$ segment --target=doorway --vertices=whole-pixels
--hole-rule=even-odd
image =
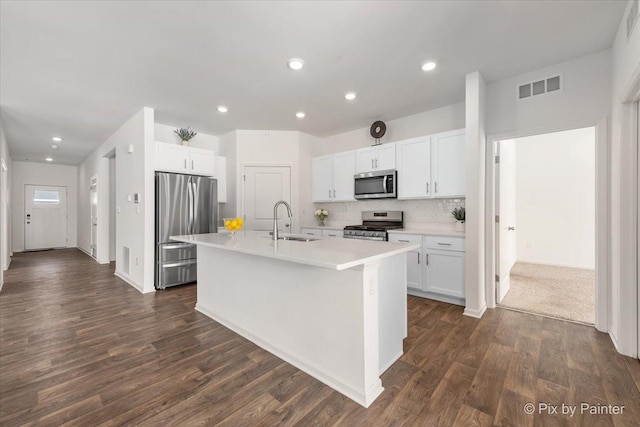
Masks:
[[[496,141],[495,193],[496,228],[496,300],[501,307],[593,325],[595,321],[596,278],[595,271],[596,258],[595,193],[596,189],[595,146],[595,127],[584,128],[506,140]]]
[[[54,186],[25,185],[25,250],[30,251],[67,247],[67,187]]]
[[[276,202],[282,199],[291,205],[291,166],[243,166],[243,210],[244,226],[246,230],[255,230],[264,231],[271,230],[273,226],[273,209]],[[291,231],[291,219],[283,214],[283,222],[287,231]]]
[[[98,237],[98,180],[97,176],[90,177],[90,191],[89,195],[90,203],[90,212],[91,234],[90,255],[95,259],[97,259]]]

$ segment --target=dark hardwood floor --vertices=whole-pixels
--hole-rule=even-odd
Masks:
[[[339,425],[376,426],[407,425],[462,426],[509,425],[513,426],[562,425],[640,426],[640,362],[617,354],[608,336],[590,327],[500,309],[488,310],[481,320],[463,316],[461,307],[409,297],[409,336],[405,342],[405,355],[381,377],[386,391],[367,410],[194,310],[196,288],[192,285],[144,296],[113,275],[113,266],[99,265],[76,249],[14,255],[0,298],[0,425],[71,425],[80,426],[135,425],[322,426]],[[536,413],[528,416],[523,409],[528,402],[556,405],[625,405],[622,415],[581,415],[579,406],[575,415]]]

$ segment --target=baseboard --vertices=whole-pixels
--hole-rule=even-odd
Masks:
[[[465,306],[465,298],[460,298],[443,295],[411,289],[408,289],[406,294],[419,297],[443,302],[456,305]]]
[[[75,247],[79,250],[91,258],[95,260],[88,251],[87,252],[84,248],[77,246],[79,247]]]
[[[478,318],[482,318],[483,315],[487,308],[485,304],[484,306],[477,310],[470,309],[466,306],[462,314],[471,317]]]
[[[572,265],[559,263],[554,263],[534,261],[524,260],[517,260],[516,263],[524,263],[545,266],[559,267],[579,269],[590,270],[595,270],[595,266]]]
[[[195,310],[212,319],[245,338],[267,351],[288,363],[300,369],[325,384],[334,389],[366,408],[384,391],[380,379],[363,394],[358,391],[351,386],[337,379],[312,363],[301,359],[274,346],[233,323],[221,318],[201,305],[196,304]]]
[[[144,294],[143,289],[140,287],[133,281],[124,274],[117,271],[116,270],[113,274],[128,284],[141,293]]]
[[[384,366],[382,366],[379,372],[380,374],[381,375],[389,369],[397,360],[401,358],[404,353],[402,350],[400,353],[395,356]]]

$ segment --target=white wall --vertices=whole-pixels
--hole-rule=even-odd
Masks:
[[[516,157],[516,211],[517,261],[591,269],[595,269],[595,128],[584,128],[573,130],[515,139]]]
[[[219,154],[226,157],[227,165],[227,202],[220,205],[219,218],[232,218],[238,216],[237,189],[237,184],[236,180],[237,174],[236,135],[236,130],[223,135],[219,139]]]
[[[0,289],[4,282],[3,275],[3,271],[7,269],[10,263],[11,247],[11,228],[10,224],[11,216],[11,176],[13,169],[12,160],[8,151],[8,146],[1,119],[0,120]],[[5,166],[6,170],[2,167]]]
[[[638,96],[630,94],[634,89],[638,91],[638,79],[640,79],[640,24],[636,23],[636,27],[628,40],[626,33],[626,20],[633,1],[629,1],[618,30],[612,49],[612,91],[609,101],[611,112],[611,169],[611,232],[610,264],[611,272],[609,331],[617,350],[626,355],[633,357],[638,356],[638,277],[637,273],[638,183],[638,144],[636,132],[632,129],[637,121],[635,107],[628,103]]]
[[[180,144],[181,142],[180,138],[174,132],[174,130],[180,127],[157,123],[154,123],[154,137],[156,141],[169,143]],[[194,129],[191,129],[197,132],[197,135],[189,141],[189,146],[211,150],[218,154],[219,144],[219,137],[202,133],[201,133]]]
[[[533,131],[532,134],[566,129],[574,122],[578,122],[581,127],[585,120],[596,120],[609,114],[611,94],[611,52],[606,50],[594,54],[574,59],[507,79],[493,82],[487,84],[487,135],[493,135],[515,131]],[[517,99],[517,89],[519,84],[557,75],[559,73],[563,74],[564,84],[563,90],[521,100]]]
[[[116,273],[142,292],[153,292],[154,199],[154,184],[153,171],[155,163],[155,151],[153,110],[145,107],[130,119],[106,141],[86,158],[79,167],[78,178],[79,185],[86,188],[87,197],[79,197],[78,246],[89,253],[91,225],[89,221],[90,211],[88,192],[88,181],[93,175],[98,175],[98,218],[108,218],[109,204],[109,160],[115,148],[117,174],[116,179],[115,204],[120,213],[116,215]],[[98,223],[98,261],[104,263],[109,262],[109,220],[103,220]],[[123,246],[130,247],[130,274],[123,272]],[[136,193],[140,193],[140,203],[136,204],[128,200]],[[129,153],[127,148],[133,145],[133,152]]]
[[[12,221],[12,245],[13,251],[19,252],[24,250],[24,191],[25,185],[62,186],[67,187],[68,194],[67,199],[67,247],[77,247],[77,230],[78,170],[76,166],[61,165],[19,161],[14,161],[12,177],[12,204],[13,208]]]
[[[387,127],[386,134],[380,139],[382,143],[392,142],[461,128],[465,128],[465,106],[463,102],[428,111],[414,115],[392,120],[386,123]],[[367,147],[376,141],[369,135],[370,127],[365,127],[356,130],[334,135],[323,139],[311,147],[311,156],[318,156]]]

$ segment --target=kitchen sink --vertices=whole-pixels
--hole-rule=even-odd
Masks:
[[[280,239],[278,240],[287,240],[292,241],[307,242],[319,240],[321,239],[315,237],[297,236],[282,236],[278,238]]]

